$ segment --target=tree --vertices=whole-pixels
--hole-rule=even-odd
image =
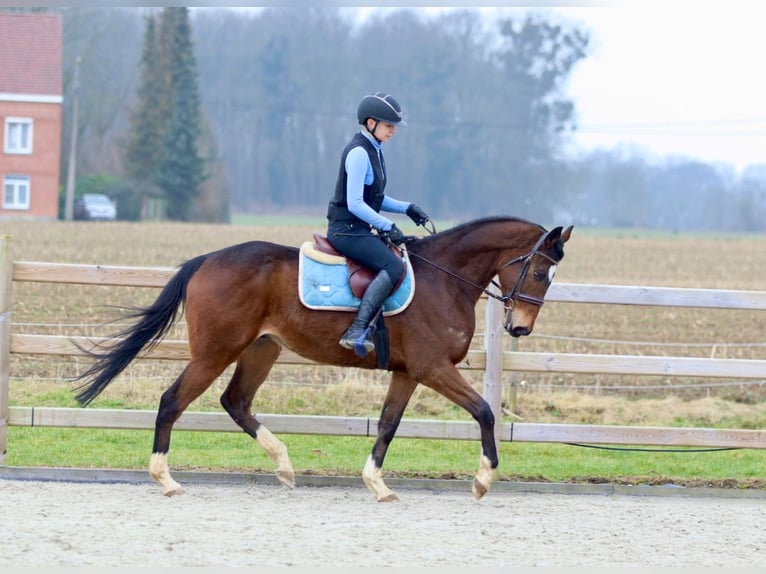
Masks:
[[[365,92],[382,89],[393,93],[403,106],[409,124],[385,150],[390,174],[388,193],[422,204],[437,221],[503,213],[559,224],[563,213],[575,224],[636,226],[671,229],[763,229],[765,166],[757,173],[720,175],[722,166],[711,166],[719,177],[696,166],[678,167],[687,161],[659,164],[639,150],[569,157],[561,153],[575,124],[576,109],[559,90],[588,47],[585,32],[523,16],[490,28],[476,10],[454,11],[432,18],[421,18],[415,10],[384,11],[357,26],[338,9],[274,7],[249,15],[223,8],[191,12],[195,35],[194,66],[198,70],[202,125],[196,148],[206,176],[199,196],[182,195],[191,207],[183,217],[207,221],[228,221],[228,209],[249,213],[273,209],[323,214],[337,175],[339,152],[357,128],[354,109]],[[74,63],[82,56],[79,97],[77,175],[128,174],[132,175],[107,191],[119,199],[120,218],[140,215],[140,204],[128,205],[131,197],[156,193],[156,169],[172,114],[173,63],[164,59],[173,49],[160,25],[161,8],[67,8],[56,9],[64,15],[64,84],[62,160],[68,157],[72,118]],[[147,131],[132,124],[141,118],[162,134],[156,149]],[[136,142],[142,159],[128,160],[126,142]],[[145,69],[150,62],[157,65],[159,77]],[[155,34],[147,32],[149,13]]]
[[[163,135],[162,148],[158,163],[155,182],[165,193],[168,201],[167,212],[169,219],[187,221],[189,217],[193,200],[200,195],[204,178],[204,163],[198,152],[198,142],[201,131],[201,117],[196,72],[196,65],[191,37],[188,9],[168,7],[163,10],[160,21],[162,56],[166,77],[170,79],[171,113]]]
[[[206,168],[205,178],[199,195],[194,202],[189,215],[190,220],[197,221],[220,223],[230,223],[230,198],[228,194],[228,186],[224,162],[221,158],[209,125],[203,115],[203,130],[200,140]]]
[[[136,64],[140,54],[144,9],[89,7],[68,7],[57,9],[63,14],[63,81],[64,87],[62,150],[62,175],[67,173],[66,163],[69,157],[73,114],[73,94],[75,69],[79,67],[77,158],[76,174],[109,173],[120,173],[124,160],[124,150],[120,144],[128,124],[128,106],[136,89],[138,76]]]
[[[169,112],[169,96],[167,88],[169,84],[163,80],[155,17],[149,15],[146,19],[146,25],[141,62],[141,83],[138,89],[137,104],[132,113],[125,155],[124,168],[125,175],[136,180],[154,180],[157,170],[157,165],[162,149],[164,124]]]
[[[150,189],[150,182],[161,190],[167,201],[167,217],[174,220],[189,220],[194,212],[194,202],[201,193],[205,175],[205,161],[200,155],[202,117],[197,81],[196,63],[191,35],[188,9],[168,7],[161,11],[158,23],[154,16],[147,17],[141,65],[142,71],[137,104],[131,119],[131,125],[125,158],[125,174],[136,181],[143,190]]]
[[[736,220],[730,228],[738,231],[759,232],[766,230],[766,224],[763,219],[766,214],[766,181],[753,176],[748,176],[747,170],[737,188],[735,197],[731,198],[731,203],[735,206],[734,213]],[[752,174],[756,173],[750,169]]]
[[[500,69],[495,96],[504,100],[490,105],[495,110],[504,109],[498,117],[498,124],[502,125],[505,131],[503,144],[488,150],[493,163],[500,162],[503,168],[492,172],[502,183],[506,199],[511,199],[514,205],[520,206],[519,215],[536,218],[550,215],[539,211],[540,204],[554,205],[559,198],[557,189],[564,187],[546,175],[555,164],[554,159],[564,142],[563,134],[574,128],[574,104],[560,96],[561,88],[575,64],[585,56],[589,39],[587,34],[576,28],[566,28],[529,16],[520,24],[510,19],[499,22],[499,31],[502,42],[494,57]],[[530,197],[542,198],[546,201],[531,202]],[[509,181],[512,185],[509,194],[507,190]],[[501,150],[502,156],[495,155]]]

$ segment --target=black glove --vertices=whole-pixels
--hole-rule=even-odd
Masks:
[[[428,215],[423,211],[420,207],[413,203],[412,203],[407,207],[406,213],[416,225],[424,225],[429,219]]]
[[[397,246],[407,242],[412,241],[416,237],[405,235],[395,224],[387,231],[382,231],[378,233],[385,241],[393,244]]]

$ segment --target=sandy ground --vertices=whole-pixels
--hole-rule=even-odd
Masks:
[[[766,506],[763,499],[490,492],[478,502],[469,493],[397,489],[401,501],[393,504],[379,504],[364,487],[300,487],[292,491],[269,485],[191,484],[183,495],[166,499],[154,484],[114,484],[0,480],[0,566],[345,566],[350,567],[417,566],[446,567],[477,566],[766,566]]]

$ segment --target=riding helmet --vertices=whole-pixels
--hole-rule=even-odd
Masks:
[[[383,92],[378,92],[366,95],[359,104],[357,112],[358,122],[363,125],[366,119],[370,117],[379,121],[383,121],[404,126],[407,125],[402,116],[401,106],[394,97]]]

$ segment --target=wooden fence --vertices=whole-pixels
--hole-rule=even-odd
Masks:
[[[71,341],[86,342],[75,337],[11,333],[12,282],[35,282],[146,287],[161,288],[175,272],[173,268],[85,265],[13,261],[11,239],[0,235],[0,463],[4,463],[7,443],[7,426],[71,427],[153,429],[156,411],[14,407],[8,404],[10,354],[51,355],[80,355],[81,351]],[[766,360],[523,352],[503,349],[502,310],[497,302],[488,300],[483,350],[470,350],[460,368],[485,371],[483,393],[499,419],[503,372],[513,371],[710,377],[766,380]],[[515,422],[497,424],[497,438],[502,441],[741,448],[766,448],[766,431],[756,430],[618,426],[575,424],[545,424]],[[560,283],[552,285],[545,300],[550,302],[712,308],[766,311],[766,291],[715,290]],[[363,417],[298,416],[292,415],[257,414],[273,432],[323,435],[372,436],[377,435],[377,420]],[[397,434],[400,438],[479,439],[478,425],[471,421],[444,421],[404,419]],[[225,413],[185,412],[175,427],[181,430],[242,432]],[[183,360],[188,358],[187,342],[182,340],[164,340],[149,354],[150,358]],[[305,365],[314,363],[285,350],[277,361],[282,364]]]

